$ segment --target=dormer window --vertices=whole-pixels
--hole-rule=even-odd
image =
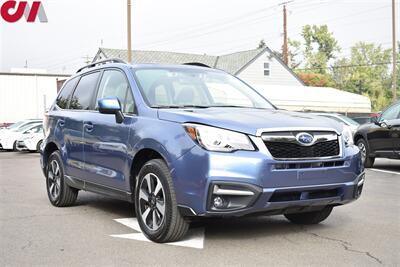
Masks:
[[[270,63],[266,62],[268,63],[264,63],[264,76],[270,76]]]

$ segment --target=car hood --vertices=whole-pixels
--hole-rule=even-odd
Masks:
[[[20,132],[8,131],[0,134],[0,139],[3,139],[16,138],[22,135],[22,133]]]
[[[331,128],[341,133],[343,127],[341,124],[329,119],[305,113],[293,112],[282,110],[252,109],[250,108],[208,108],[204,109],[158,109],[158,115],[159,119],[181,123],[196,123],[214,126],[240,132],[256,136],[257,130],[267,128],[316,128]]]

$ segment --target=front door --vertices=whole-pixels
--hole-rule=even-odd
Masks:
[[[388,109],[383,112],[379,119],[377,124],[372,128],[368,134],[368,139],[370,147],[371,152],[375,153],[377,156],[392,157],[394,153],[394,148],[398,141],[396,137],[397,131],[396,121],[398,121],[399,110],[400,108],[400,102],[388,108]]]
[[[99,87],[95,103],[95,111],[90,114],[84,121],[84,137],[83,135],[85,162],[85,167],[87,174],[87,181],[91,182],[95,184],[109,187],[124,191],[130,191],[130,189],[125,187],[129,184],[130,172],[130,167],[128,163],[128,143],[129,135],[136,120],[134,113],[134,104],[131,90],[127,79],[125,75],[122,71],[115,69],[104,70]],[[121,124],[117,123],[114,115],[106,114],[102,114],[98,112],[97,101],[101,98],[116,97],[119,99],[125,118]]]

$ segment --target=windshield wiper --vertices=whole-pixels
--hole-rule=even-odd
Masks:
[[[221,107],[225,108],[223,107],[234,108],[241,108],[256,109],[271,109],[271,108],[255,107],[245,106],[229,105],[215,105],[211,106],[208,107]]]
[[[193,105],[154,105],[150,107],[155,108],[163,109],[163,108],[167,109],[171,109],[175,108],[179,109],[184,108],[209,108],[209,106]]]

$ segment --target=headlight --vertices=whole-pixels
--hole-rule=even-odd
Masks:
[[[346,146],[350,146],[354,145],[354,141],[352,131],[350,127],[346,125],[344,125],[342,135]]]
[[[187,132],[191,138],[201,146],[206,149],[212,151],[227,152],[231,152],[237,150],[248,150],[253,151],[255,149],[249,138],[244,134],[239,133],[214,127],[192,124],[185,124],[184,126]]]

